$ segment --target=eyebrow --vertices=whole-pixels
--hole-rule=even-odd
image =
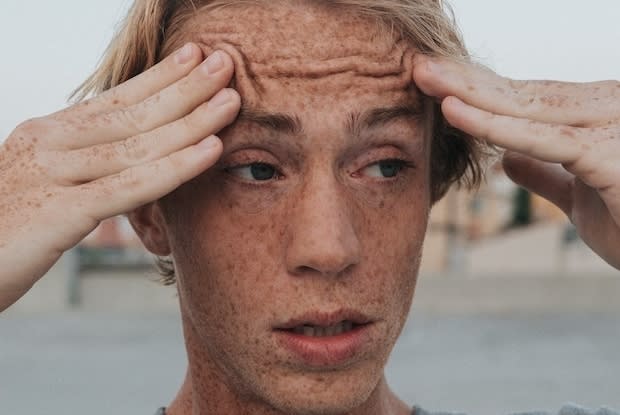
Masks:
[[[261,127],[285,134],[297,135],[303,132],[303,129],[301,121],[299,117],[281,113],[271,113],[246,107],[242,107],[240,112],[237,118],[237,122],[247,122],[259,125]]]
[[[398,106],[376,108],[362,113],[356,112],[349,114],[347,125],[348,130],[352,136],[359,136],[362,130],[384,125],[394,120],[401,118],[412,118],[416,119],[420,117],[421,113],[419,106],[415,105],[396,105]]]
[[[346,128],[352,136],[359,136],[362,130],[383,125],[399,118],[419,118],[421,114],[420,105],[405,104],[388,107],[382,107],[362,112],[353,112],[348,114]],[[238,122],[248,122],[273,131],[285,134],[296,135],[303,133],[303,126],[300,117],[282,113],[271,113],[264,111],[246,107],[242,107],[237,119]]]

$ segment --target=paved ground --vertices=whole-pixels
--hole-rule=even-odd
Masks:
[[[590,406],[608,405],[620,409],[620,314],[478,316],[452,317],[417,313],[410,321],[394,353],[388,368],[390,383],[405,400],[432,409],[457,409],[481,415],[505,414],[516,410],[539,409],[555,411],[567,400]],[[128,414],[150,415],[159,406],[169,402],[183,375],[185,361],[178,318],[172,314],[122,314],[67,313],[43,316],[7,316],[0,318],[0,413],[10,415],[84,414],[95,415]]]

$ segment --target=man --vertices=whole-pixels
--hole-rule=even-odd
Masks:
[[[162,1],[137,1],[123,30],[86,90],[106,90],[145,70],[161,57],[168,57],[158,66],[127,83],[48,120],[63,125],[54,130],[73,156],[70,171],[55,176],[72,177],[80,191],[81,213],[96,220],[73,230],[72,241],[104,216],[131,210],[130,220],[147,248],[158,256],[171,257],[179,294],[189,365],[186,379],[166,414],[409,414],[413,410],[391,393],[382,371],[403,325],[412,302],[429,210],[450,184],[467,174],[476,180],[482,145],[473,136],[522,154],[508,157],[507,169],[516,180],[549,198],[569,214],[588,243],[612,265],[620,266],[619,239],[620,195],[616,165],[620,89],[613,85],[519,84],[459,60],[424,56],[430,53],[466,59],[457,37],[437,1],[346,1],[204,2],[196,10]],[[165,170],[152,162],[219,131],[222,144],[213,137],[211,150],[185,167],[180,157]],[[76,153],[75,125],[94,120],[85,136],[90,140],[80,159]],[[19,138],[11,141],[23,153],[35,150],[37,126],[17,129],[13,136],[27,136],[32,147],[19,148]],[[167,178],[163,184],[145,180],[147,171]],[[211,56],[200,69],[193,69],[204,54]],[[137,194],[116,195],[128,186]],[[96,193],[97,206],[85,198]],[[446,121],[463,132],[458,133],[446,126]],[[105,197],[116,202],[100,206]],[[231,87],[216,94],[232,79]],[[15,158],[18,150],[6,149]]]

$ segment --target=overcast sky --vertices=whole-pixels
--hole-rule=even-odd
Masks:
[[[503,74],[518,78],[556,79],[578,81],[620,78],[620,0],[451,0],[469,48],[482,61]],[[43,115],[63,107],[69,93],[91,72],[114,32],[115,26],[128,6],[130,0],[64,0],[44,1],[2,0],[0,19],[0,101],[0,140],[6,137],[19,122],[32,116]]]

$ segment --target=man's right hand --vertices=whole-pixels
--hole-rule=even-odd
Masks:
[[[212,166],[221,154],[222,144],[215,134],[234,120],[240,108],[240,98],[236,91],[225,88],[234,73],[233,60],[222,51],[214,53],[202,65],[203,55],[196,44],[188,44],[155,66],[134,78],[93,98],[46,117],[30,120],[17,127],[0,148],[0,312],[18,300],[46,273],[65,251],[76,245],[104,219],[125,213],[164,196]]]

